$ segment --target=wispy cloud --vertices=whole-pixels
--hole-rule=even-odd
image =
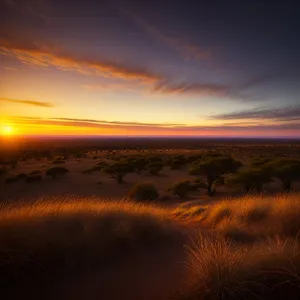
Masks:
[[[154,38],[162,42],[178,52],[186,59],[194,58],[198,60],[209,59],[211,56],[211,52],[206,49],[203,49],[194,44],[189,43],[177,38],[170,37],[165,34],[155,26],[151,24],[143,18],[137,15],[131,11],[117,6],[118,10],[122,12],[126,16],[133,21],[147,33]]]
[[[290,106],[278,108],[259,108],[248,110],[239,111],[235,112],[210,116],[210,119],[227,120],[253,119],[271,120],[286,121],[296,120],[300,120],[300,104],[295,106]]]
[[[176,124],[162,123],[158,124],[152,123],[127,122],[86,119],[68,118],[60,118],[44,119],[40,118],[16,116],[17,117],[11,117],[11,121],[15,124],[26,124],[48,126],[73,127],[74,129],[79,128],[93,129],[93,133],[98,134],[105,134],[105,130],[112,130],[116,133],[120,133],[134,135],[152,134],[183,135],[234,135],[244,135],[242,134],[282,136],[286,134],[299,134],[300,122],[293,122],[282,124],[269,124],[271,125],[261,124],[251,125],[235,123],[230,125],[228,124],[212,126],[205,126],[197,125],[193,126],[184,124]]]
[[[160,80],[162,77],[142,68],[136,68],[132,66],[126,66],[119,63],[114,63],[98,60],[86,59],[73,56],[75,55],[58,53],[50,49],[38,47],[15,46],[10,43],[2,43],[2,46],[0,43],[0,54],[13,56],[24,63],[41,67],[54,67],[63,71],[74,71],[82,74],[91,75],[129,80],[139,80],[145,82],[151,82]]]
[[[185,93],[190,94],[204,95],[219,96],[226,96],[229,92],[232,87],[224,85],[219,84],[203,83],[193,83],[179,82],[173,81],[175,82],[164,80],[166,81],[159,81],[153,85],[151,91],[155,93],[155,92],[167,94],[181,94]]]
[[[159,123],[161,124],[153,123],[131,122],[112,121],[100,120],[90,119],[70,118],[52,118],[51,120],[61,121],[76,122],[83,122],[97,124],[102,124],[118,125],[141,126],[161,126],[165,127],[174,126],[184,126],[184,124],[172,123]]]
[[[31,100],[22,100],[16,99],[4,98],[0,97],[0,102],[8,102],[20,104],[30,105],[42,107],[54,107],[54,105],[50,103],[46,102]]]

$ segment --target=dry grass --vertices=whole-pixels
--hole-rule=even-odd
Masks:
[[[185,289],[181,293],[180,299],[222,300],[233,299],[299,299],[300,289],[300,259],[298,242],[290,240],[270,240],[262,244],[255,244],[251,246],[245,246],[237,245],[226,239],[220,236],[211,234],[204,236],[200,233],[198,238],[190,248],[188,248],[189,256],[188,264],[189,272]]]
[[[26,204],[15,206],[4,205],[0,211],[0,287],[9,291],[21,283],[43,277],[53,277],[86,272],[91,272],[120,261],[124,256],[154,247],[159,247],[163,244],[174,241],[181,236],[171,215],[167,210],[148,204],[141,204],[125,201],[113,202],[94,198],[84,199],[64,198],[49,201],[43,200],[33,204]]]
[[[236,200],[226,200],[207,207],[202,213],[199,223],[212,230],[201,231],[188,249],[189,259],[187,264],[188,268],[188,274],[186,280],[186,287],[180,294],[178,298],[183,300],[187,299],[191,300],[198,299],[204,300],[251,299],[299,299],[300,291],[300,247],[299,243],[300,217],[300,198],[298,193],[289,195],[280,195],[275,197],[249,196]]]

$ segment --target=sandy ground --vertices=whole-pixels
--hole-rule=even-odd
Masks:
[[[9,171],[12,176],[21,173],[29,173],[35,170],[39,170],[43,172],[42,177],[42,181],[38,183],[27,183],[22,181],[6,184],[2,181],[0,185],[0,196],[2,201],[13,201],[21,199],[26,200],[32,200],[44,197],[77,195],[82,197],[91,196],[95,196],[107,199],[122,199],[126,196],[134,184],[142,182],[153,182],[156,186],[161,197],[167,196],[169,199],[164,200],[165,203],[172,204],[176,204],[188,201],[197,201],[205,204],[218,199],[234,196],[240,196],[240,192],[225,186],[219,187],[216,195],[212,198],[207,196],[205,190],[203,190],[191,193],[188,199],[182,200],[175,196],[167,192],[167,188],[174,183],[181,180],[194,180],[196,177],[188,175],[188,168],[177,170],[172,170],[168,167],[164,167],[160,175],[156,176],[151,175],[144,171],[140,174],[131,173],[125,176],[123,184],[119,184],[113,179],[103,172],[95,172],[91,174],[82,174],[82,172],[96,165],[97,161],[90,157],[79,160],[71,159],[61,166],[65,167],[71,171],[67,174],[54,180],[45,176],[45,171],[49,168],[55,166],[47,160],[43,161],[30,160],[25,162],[20,162],[15,169]],[[277,193],[281,191],[280,184],[276,181],[267,186],[268,193]],[[300,189],[299,182],[294,185],[295,189]]]

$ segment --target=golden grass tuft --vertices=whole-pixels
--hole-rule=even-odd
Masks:
[[[276,299],[289,299],[294,300],[299,299],[300,289],[300,263],[299,246],[297,242],[290,240],[269,240],[262,244],[256,244],[249,246],[238,245],[227,239],[216,234],[204,235],[200,233],[197,238],[188,250],[189,258],[187,263],[188,271],[185,288],[180,292],[177,299],[186,300],[206,300],[263,299],[267,300]]]

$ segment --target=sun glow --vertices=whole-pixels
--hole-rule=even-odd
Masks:
[[[14,130],[13,126],[9,125],[3,125],[1,129],[1,134],[5,136],[9,136],[14,134]]]

